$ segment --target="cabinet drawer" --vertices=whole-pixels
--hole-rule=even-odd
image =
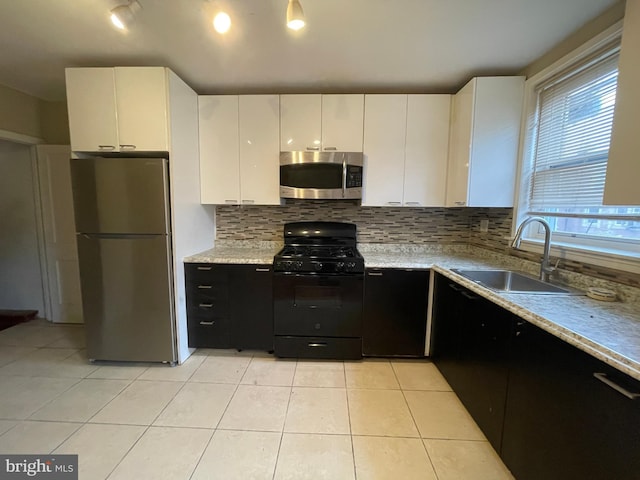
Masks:
[[[360,338],[318,337],[276,336],[274,340],[274,347],[275,355],[279,357],[304,358],[350,359],[362,359],[362,342]]]
[[[192,348],[231,348],[228,319],[224,317],[193,315],[188,315],[188,345]]]
[[[228,272],[226,265],[222,265],[206,263],[199,263],[197,264],[185,264],[185,278],[187,284],[205,283],[212,284],[228,284]]]

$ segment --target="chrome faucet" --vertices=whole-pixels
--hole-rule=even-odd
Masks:
[[[541,281],[548,282],[549,280],[549,275],[556,269],[550,266],[550,259],[549,261],[550,251],[551,227],[545,219],[541,217],[536,216],[526,218],[518,227],[514,238],[511,244],[512,248],[517,248],[520,246],[522,234],[525,226],[532,222],[536,221],[543,225],[545,232],[545,237],[543,255],[541,262],[540,273],[539,277]]]

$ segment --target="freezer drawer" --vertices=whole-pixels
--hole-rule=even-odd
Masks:
[[[167,160],[150,158],[93,158],[71,160],[71,164],[76,231],[83,233],[145,234],[152,233],[169,233],[169,228]]]
[[[96,360],[129,361],[158,361],[175,362],[174,320],[169,239],[168,235],[98,235],[78,234],[78,245],[83,305],[87,343],[87,351],[89,358]]]

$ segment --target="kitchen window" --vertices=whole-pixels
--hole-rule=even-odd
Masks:
[[[528,216],[542,216],[548,221],[553,231],[552,240],[554,254],[566,258],[633,271],[640,271],[640,209],[636,206],[606,206],[602,204],[617,85],[620,35],[619,27],[562,60],[553,66],[528,80],[526,86],[528,102],[526,113],[519,196],[516,219],[521,220]],[[522,249],[540,251],[545,233],[539,223],[532,223],[525,234]]]

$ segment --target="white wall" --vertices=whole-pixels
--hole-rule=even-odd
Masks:
[[[38,310],[40,315],[44,317],[44,298],[38,246],[36,215],[31,154],[28,146],[8,142],[0,141],[0,309],[31,309]]]

